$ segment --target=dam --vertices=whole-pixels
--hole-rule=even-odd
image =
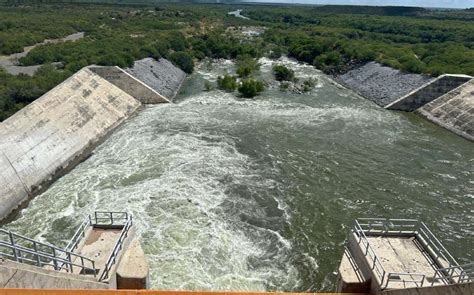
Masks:
[[[390,216],[423,220],[461,264],[472,262],[472,212],[472,160],[474,156],[471,143],[414,115],[388,111],[339,86],[326,76],[312,68],[283,58],[280,62],[295,70],[297,76],[317,78],[317,85],[311,92],[297,95],[271,87],[255,100],[247,100],[217,90],[203,92],[203,81],[215,82],[217,76],[235,70],[231,61],[204,63],[184,84],[173,104],[146,105],[122,124],[99,145],[90,156],[36,197],[4,227],[37,240],[65,247],[84,216],[97,209],[131,212],[150,267],[150,287],[154,289],[183,290],[334,291],[338,278],[340,258],[354,220],[359,217]],[[261,59],[261,79],[271,80],[271,60]]]

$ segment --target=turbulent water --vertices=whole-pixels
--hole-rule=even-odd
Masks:
[[[269,82],[269,89],[254,100],[241,99],[219,91],[202,92],[204,80],[215,81],[217,75],[234,69],[231,62],[203,64],[189,80],[176,103],[148,107],[121,127],[85,161],[34,200],[8,228],[50,242],[65,244],[82,218],[95,210],[125,210],[132,213],[151,266],[152,287],[156,289],[219,290],[269,290],[302,291],[333,290],[344,240],[355,217],[419,218],[426,222],[461,262],[473,261],[474,187],[473,172],[474,152],[472,144],[413,115],[387,111],[336,85],[315,69],[286,60],[280,61],[292,67],[300,79],[311,77],[318,78],[318,85],[309,93],[297,95],[279,91],[270,77],[271,61],[262,59],[261,77]]]

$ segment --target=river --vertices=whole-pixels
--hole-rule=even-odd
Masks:
[[[189,78],[175,103],[148,107],[121,127],[86,160],[31,202],[7,228],[49,242],[65,245],[83,216],[96,210],[126,210],[132,213],[152,269],[151,280],[153,289],[231,290],[333,291],[345,237],[355,217],[419,218],[426,222],[461,262],[473,261],[474,187],[473,173],[474,151],[471,143],[414,115],[387,111],[339,86],[314,68],[285,59],[280,62],[290,65],[299,77],[315,77],[319,83],[310,93],[292,95],[272,87],[255,99],[244,99],[218,91],[202,92],[204,80],[215,81],[218,74],[234,70],[231,62],[204,64]],[[262,58],[261,78],[271,81],[271,61]]]

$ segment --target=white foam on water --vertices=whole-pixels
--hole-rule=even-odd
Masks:
[[[65,245],[84,216],[96,210],[128,211],[133,214],[136,226],[150,263],[152,288],[159,289],[214,290],[304,290],[313,291],[317,287],[329,290],[332,278],[318,273],[321,255],[332,255],[335,242],[331,240],[316,241],[322,248],[297,250],[299,245],[316,237],[311,230],[301,233],[304,239],[296,241],[284,229],[299,230],[312,224],[294,225],[294,202],[318,201],[322,208],[314,207],[322,219],[331,213],[325,200],[339,203],[344,213],[365,212],[366,208],[378,202],[366,198],[365,193],[370,187],[362,187],[363,197],[341,196],[341,183],[349,190],[351,183],[365,183],[358,173],[370,171],[373,164],[386,163],[394,165],[390,158],[366,158],[373,151],[398,149],[406,153],[421,152],[429,154],[433,140],[401,115],[362,103],[345,91],[322,102],[322,94],[312,96],[318,103],[287,94],[268,91],[254,99],[244,99],[219,91],[211,91],[184,98],[179,103],[148,107],[121,127],[103,144],[94,151],[94,155],[59,180],[44,193],[34,199],[17,220],[7,225],[11,229],[42,240]],[[298,75],[316,77],[322,84],[321,93],[333,93],[329,79],[312,67],[282,57],[281,62],[290,65]],[[410,175],[397,175],[387,166],[386,182],[400,183],[412,191],[431,184]],[[212,80],[234,66],[230,61],[221,61],[208,67],[197,66],[197,77]],[[458,175],[455,170],[438,170],[437,180],[444,183],[466,178],[471,174]],[[467,171],[462,164],[462,154],[451,152],[441,155],[462,166],[456,171]],[[340,180],[338,173],[354,167],[361,170]],[[261,58],[262,72],[270,71],[273,61]],[[318,282],[304,282],[304,276],[319,275]],[[378,190],[382,196],[392,188],[384,183]],[[318,219],[312,213],[304,218],[306,224]],[[341,230],[328,225],[314,230]],[[462,198],[472,200],[472,193],[465,192]],[[440,160],[440,164],[448,166],[450,160]],[[407,139],[407,134],[417,139],[416,143]],[[394,144],[401,139],[406,147]],[[466,186],[472,186],[473,181],[465,181]],[[433,196],[440,198],[441,190]],[[401,171],[412,171],[416,166]]]
[[[297,272],[287,263],[284,267],[250,266],[249,259],[258,260],[266,251],[259,242],[248,237],[244,228],[233,222],[234,217],[224,215],[222,205],[229,197],[227,193],[230,184],[242,182],[259,186],[258,172],[251,169],[252,159],[237,150],[235,139],[201,129],[195,120],[202,114],[191,115],[186,102],[182,105],[170,105],[147,109],[123,127],[94,152],[93,156],[58,181],[46,192],[34,200],[22,213],[22,217],[9,225],[9,228],[43,239],[45,234],[57,231],[53,221],[67,217],[72,222],[69,233],[85,215],[97,210],[127,211],[132,213],[151,266],[152,287],[158,289],[215,290],[267,290],[270,281],[289,280],[296,281]],[[181,124],[189,126],[189,131],[173,130],[173,122],[168,120],[174,116],[183,117]],[[292,245],[274,230],[273,234],[278,238],[277,247],[288,248]],[[283,252],[273,258],[284,260]],[[33,226],[42,223],[43,227]],[[63,244],[68,240],[64,237]]]

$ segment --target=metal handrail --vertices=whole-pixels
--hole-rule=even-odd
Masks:
[[[20,250],[22,253],[26,253],[34,256],[39,257],[40,265],[37,265],[38,259],[32,259],[22,256],[19,262],[24,263],[28,262],[29,263],[40,267],[49,265],[53,266],[54,269],[58,271],[64,270],[67,272],[72,272],[72,266],[78,267],[81,271],[86,270],[95,270],[94,266],[94,262],[92,260],[92,268],[86,267],[82,264],[78,264],[65,259],[61,257],[55,257],[36,252],[31,250],[32,249],[24,248]],[[8,248],[12,250],[19,250],[11,245],[0,241],[0,246]],[[14,255],[9,254],[5,253],[0,253],[5,257],[12,259],[15,259]],[[43,262],[40,258],[44,258],[48,261]],[[58,265],[61,263],[61,266]]]
[[[463,281],[467,280],[471,281],[473,276],[472,264],[466,265],[471,267],[471,271],[465,271],[444,246],[434,235],[423,222],[413,219],[397,219],[375,218],[360,218],[355,220],[354,231],[359,238],[358,243],[365,247],[365,251],[364,255],[371,261],[373,261],[372,269],[377,273],[383,286],[385,271],[377,256],[370,245],[366,235],[407,235],[416,237],[419,242],[424,246],[439,268],[435,269],[434,279],[439,276],[448,284],[455,282],[456,278]],[[409,282],[418,283],[422,286],[425,280],[424,274],[410,273],[389,273],[386,278],[385,289],[388,286],[390,281],[396,281],[396,276],[424,276],[419,280],[412,280]],[[378,260],[380,265],[375,264]]]
[[[425,274],[419,273],[396,272],[390,272],[387,277],[387,280],[384,289],[388,288],[389,283],[394,282],[401,282],[403,283],[405,288],[406,288],[406,283],[414,283],[416,287],[422,287],[424,283],[426,276]],[[408,275],[409,279],[404,279],[401,277],[406,277]],[[415,279],[414,277],[419,277],[419,279]]]
[[[132,216],[127,214],[126,216],[127,220],[121,231],[119,238],[115,244],[113,249],[111,253],[108,258],[103,271],[100,277],[99,276],[99,281],[103,281],[108,279],[111,269],[116,262],[116,259],[121,249],[122,249],[125,238],[128,236],[129,229],[131,228],[132,224]]]
[[[7,248],[12,251],[12,254],[0,252],[0,255],[11,259],[21,263],[29,263],[41,267],[47,265],[51,265],[56,270],[65,270],[72,273],[73,271],[73,266],[79,267],[82,272],[92,270],[92,272],[96,277],[95,263],[92,259],[64,250],[60,248],[31,239],[4,229],[0,229],[0,234],[7,235],[8,237],[8,241],[0,240],[0,248]],[[76,259],[80,259],[81,264],[72,262]],[[90,267],[89,267],[84,263],[89,263]],[[42,258],[45,259],[43,262]]]
[[[371,246],[366,236],[364,231],[358,221],[359,220],[355,220],[355,231],[358,235],[359,239],[358,243],[361,244],[362,243],[365,247],[365,251],[364,255],[370,257],[373,264],[371,268],[373,270],[377,273],[380,281],[381,286],[383,283],[385,278],[386,272],[381,263],[375,252]]]
[[[431,253],[434,257],[435,261],[440,264],[442,268],[457,266],[460,265],[453,256],[449,252],[444,246],[434,235],[422,221],[418,229],[418,233],[417,238],[422,238],[422,240],[432,253]],[[448,265],[442,265],[444,263],[448,263]]]
[[[127,212],[109,211],[95,211],[94,214],[94,221],[93,225],[125,225],[131,217]],[[116,222],[121,220],[121,223]]]
[[[90,215],[88,215],[88,216],[80,225],[67,245],[66,244],[65,251],[71,252],[76,249],[81,240],[81,239],[85,237],[85,233],[88,227],[92,225],[92,221]]]
[[[448,284],[455,283],[465,283],[474,281],[474,263],[464,265],[449,267],[445,268],[437,269],[433,277],[432,286],[437,282],[438,278],[444,281],[443,282]]]

